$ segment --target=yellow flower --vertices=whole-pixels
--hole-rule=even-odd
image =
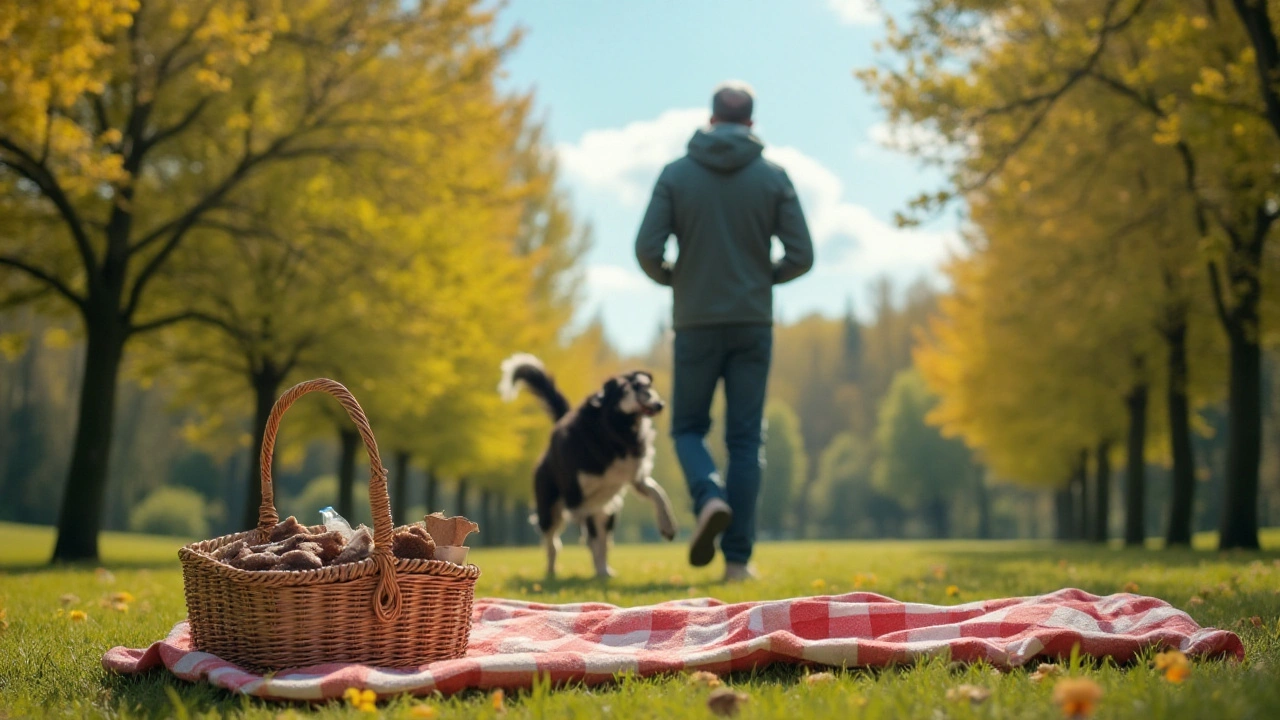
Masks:
[[[111,601],[114,603],[131,603],[135,602],[135,597],[130,593],[126,591],[122,591],[111,594]]]
[[[82,622],[87,619],[87,615],[84,611],[78,610],[72,610],[68,616],[72,621],[77,622]]]
[[[1056,683],[1053,692],[1053,700],[1060,708],[1064,716],[1070,718],[1085,718],[1092,715],[1098,702],[1103,694],[1102,688],[1095,682],[1087,678],[1063,678]]]
[[[505,713],[505,706],[504,701],[505,695],[503,689],[496,689],[491,696],[491,703],[494,711],[499,714]]]
[[[720,687],[722,683],[719,677],[713,673],[705,671],[697,671],[689,674],[689,682],[692,684],[712,688]]]
[[[129,605],[124,602],[112,602],[112,609],[118,612],[128,613],[129,609]]]
[[[376,700],[377,698],[376,693],[368,689],[362,690],[354,688],[348,688],[343,695],[344,699],[356,709],[362,712],[373,713],[377,712]]]
[[[434,720],[439,717],[439,712],[436,707],[429,705],[416,705],[411,708],[409,713],[410,717],[425,720]]]
[[[1177,685],[1186,680],[1190,674],[1190,662],[1186,655],[1178,650],[1170,650],[1165,652],[1158,653],[1155,658],[1155,666],[1158,671],[1162,672],[1166,680]]]
[[[949,585],[946,589],[946,595],[949,597],[957,597],[960,593],[958,586],[954,585]]]
[[[826,588],[826,582],[823,578],[819,578],[812,581],[811,587],[816,590],[821,590]]]

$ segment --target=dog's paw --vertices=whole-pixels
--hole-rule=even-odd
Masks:
[[[671,527],[667,528],[660,529],[660,533],[665,540],[670,541],[674,541],[677,535],[677,531],[675,527]]]
[[[605,580],[616,577],[616,572],[611,567],[607,567],[602,570],[597,570],[596,575],[596,579]]]

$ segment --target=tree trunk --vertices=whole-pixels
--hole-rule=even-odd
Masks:
[[[1062,487],[1056,491],[1054,497],[1055,519],[1055,536],[1057,540],[1064,541],[1073,540],[1076,527],[1074,520],[1075,515],[1073,494],[1070,481],[1066,486]]]
[[[424,495],[425,499],[426,512],[429,514],[440,509],[437,503],[438,487],[439,483],[434,468],[428,467],[424,473],[425,491]]]
[[[494,537],[493,506],[493,494],[490,490],[486,489],[481,491],[480,524],[487,533],[479,544],[487,546]]]
[[[1089,453],[1088,449],[1082,449],[1079,454],[1075,471],[1073,477],[1073,482],[1076,488],[1075,513],[1075,521],[1076,525],[1075,538],[1081,540],[1086,540],[1091,537],[1089,491],[1089,478],[1088,469]]]
[[[361,438],[356,430],[343,428],[339,431],[341,452],[340,451],[338,499],[337,511],[345,519],[354,526],[356,522],[354,518],[354,481],[356,465],[356,451]]]
[[[1148,391],[1147,385],[1141,383],[1135,385],[1126,399],[1129,419],[1129,429],[1127,445],[1125,528],[1125,545],[1130,546],[1142,546],[1145,542],[1144,502],[1145,480],[1145,449]]]
[[[1252,335],[1246,328],[1257,329],[1255,303],[1248,313],[1241,305],[1234,308],[1237,322],[1228,332],[1230,356],[1227,465],[1220,530],[1220,549],[1255,549],[1259,548],[1257,516],[1258,481],[1261,440],[1261,353],[1256,334]],[[1252,321],[1240,320],[1244,315],[1253,315]]]
[[[949,513],[950,509],[946,500],[942,498],[935,498],[929,501],[928,508],[928,513],[936,538],[941,539],[949,538],[950,533],[950,520]]]
[[[465,476],[459,478],[457,482],[456,499],[456,506],[455,515],[467,516],[468,508],[467,500],[468,492],[468,480]]]
[[[992,538],[990,503],[990,493],[985,482],[985,472],[983,468],[975,464],[972,468],[976,478],[975,492],[978,514],[978,520],[977,535],[979,539],[986,540]]]
[[[1111,490],[1110,441],[1101,441],[1098,446],[1096,453],[1096,477],[1094,489],[1095,508],[1092,529],[1092,540],[1099,543],[1107,543],[1109,536],[1110,499]]]
[[[511,544],[519,546],[524,545],[527,541],[529,524],[528,519],[529,512],[524,502],[516,499],[513,503],[512,512],[510,519],[510,526],[512,530],[511,537]]]
[[[1195,482],[1195,464],[1190,425],[1190,407],[1187,394],[1188,370],[1186,351],[1186,324],[1182,323],[1169,329],[1166,333],[1168,348],[1167,405],[1172,461],[1170,514],[1165,547],[1186,546],[1191,545]]]
[[[255,397],[254,440],[249,450],[248,475],[246,481],[246,493],[240,523],[240,530],[256,528],[258,524],[260,507],[262,501],[261,484],[261,452],[267,423],[284,378],[270,363],[258,364],[250,378]]]
[[[118,316],[118,302],[91,306],[85,317],[87,343],[75,438],[67,481],[58,520],[58,535],[51,561],[98,560],[98,542],[111,446],[112,427],[116,401],[117,381],[127,334],[125,322]]]
[[[390,499],[394,520],[396,508],[399,508],[400,518],[400,524],[412,523],[414,519],[409,516],[410,511],[408,499],[408,478],[410,471],[411,452],[401,450],[396,452],[395,463],[395,473],[390,491]]]

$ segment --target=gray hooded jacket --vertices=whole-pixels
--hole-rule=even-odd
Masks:
[[[731,324],[772,324],[772,286],[802,276],[814,264],[811,238],[794,188],[784,169],[762,158],[763,143],[744,126],[724,123],[698,130],[688,144],[688,154],[666,166],[659,177],[636,240],[636,256],[643,271],[656,282],[674,287],[674,329]],[[674,265],[664,262],[665,241],[674,234],[680,251]],[[778,236],[786,253],[776,264],[770,259],[771,237]]]

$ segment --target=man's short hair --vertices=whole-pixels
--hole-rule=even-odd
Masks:
[[[744,124],[751,121],[754,102],[754,91],[748,84],[738,81],[729,81],[722,84],[717,87],[712,99],[712,115],[716,120],[724,122]]]

